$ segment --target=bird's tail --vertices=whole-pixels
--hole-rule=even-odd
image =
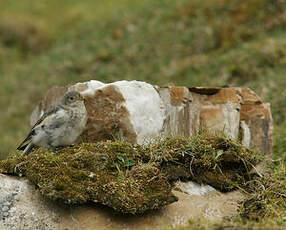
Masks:
[[[25,148],[22,154],[23,155],[28,155],[31,151],[33,147],[33,143],[31,141]]]

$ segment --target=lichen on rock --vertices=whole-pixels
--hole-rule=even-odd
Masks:
[[[229,191],[248,181],[251,176],[249,172],[259,160],[258,154],[223,136],[209,135],[200,133],[194,137],[171,137],[146,145],[139,145],[118,141],[110,141],[94,143],[83,143],[72,147],[68,147],[56,152],[49,150],[39,149],[26,156],[15,156],[0,162],[0,173],[23,175],[36,185],[43,196],[55,201],[59,201],[69,204],[80,204],[88,202],[99,202],[123,213],[142,213],[148,210],[153,210],[177,201],[177,197],[172,193],[173,182],[179,179],[191,180],[201,183],[209,184],[222,191]]]

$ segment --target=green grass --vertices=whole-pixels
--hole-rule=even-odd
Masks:
[[[36,2],[31,0],[14,1],[10,0],[0,0],[0,159],[13,151],[29,130],[29,116],[47,89],[55,85],[60,85],[93,79],[108,82],[125,79],[129,80],[134,79],[161,85],[172,85],[219,86],[226,85],[251,87],[268,102],[271,104],[275,126],[274,133],[274,151],[273,158],[280,163],[273,168],[274,172],[280,172],[286,161],[286,90],[286,53],[285,30],[286,20],[283,13],[286,9],[286,0],[215,0],[211,1],[203,0],[143,0],[110,0],[106,1],[44,0]]]

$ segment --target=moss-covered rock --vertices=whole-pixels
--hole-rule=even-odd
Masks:
[[[157,209],[178,200],[172,193],[172,182],[179,179],[188,179],[209,184],[223,191],[228,191],[247,181],[250,176],[249,171],[259,161],[256,153],[224,137],[200,134],[193,138],[178,137],[159,140],[155,143],[141,146],[119,141],[111,142],[85,143],[66,148],[56,152],[40,149],[36,150],[27,156],[16,156],[0,162],[0,172],[9,174],[24,175],[39,188],[40,192],[49,199],[70,204],[80,204],[91,201],[105,204],[122,213],[141,213],[148,210]]]

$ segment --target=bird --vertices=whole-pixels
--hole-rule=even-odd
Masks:
[[[27,136],[18,147],[17,150],[23,150],[22,155],[27,155],[31,152],[34,147],[41,147],[56,150],[65,146],[72,145],[83,131],[86,125],[87,121],[87,111],[84,103],[84,99],[80,93],[74,90],[68,90],[64,95],[59,101],[59,102],[49,108],[40,118],[35,124]]]

